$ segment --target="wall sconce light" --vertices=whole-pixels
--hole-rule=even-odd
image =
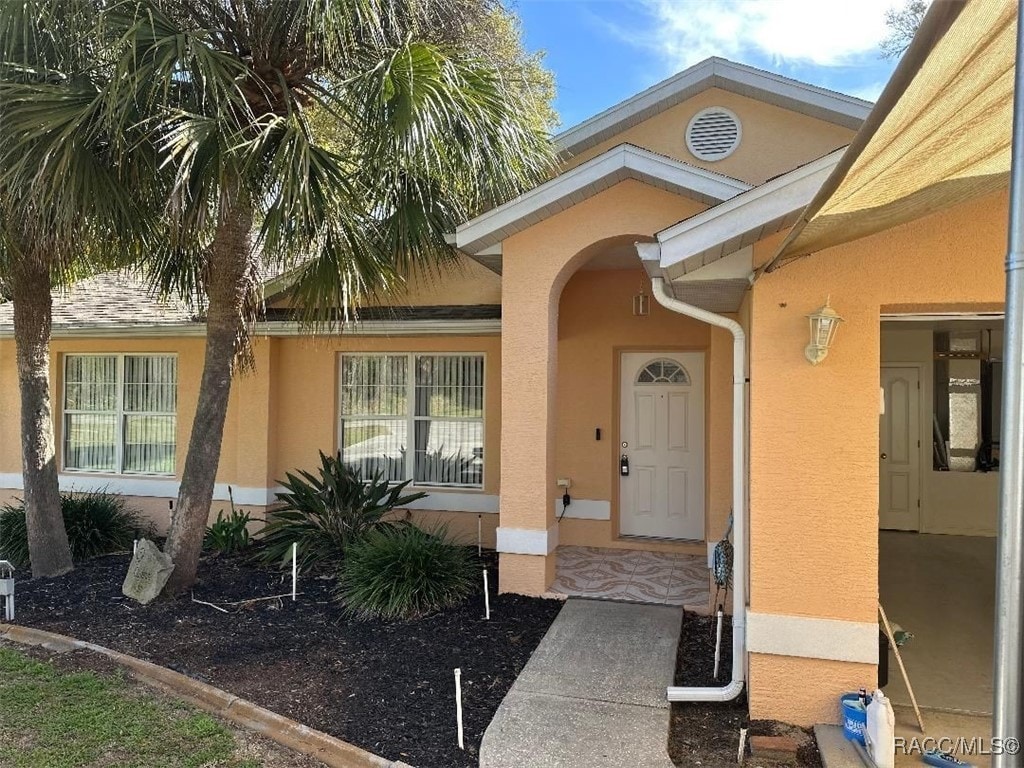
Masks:
[[[830,307],[830,296],[825,305],[807,316],[810,324],[810,342],[805,349],[805,357],[812,365],[816,365],[824,360],[834,340],[839,325],[844,319]]]
[[[648,316],[650,311],[650,296],[648,295],[641,288],[641,291],[633,296],[633,316]]]

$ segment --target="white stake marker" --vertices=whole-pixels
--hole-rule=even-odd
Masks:
[[[457,724],[458,744],[460,749],[464,749],[463,713],[462,708],[461,679],[461,669],[457,667],[454,671],[455,679],[455,690]]]
[[[489,597],[488,580],[488,571],[484,567],[483,572],[484,595],[485,601],[485,619],[489,621],[490,615]]]
[[[297,542],[294,542],[292,549],[292,601],[296,601],[297,577]]]
[[[478,557],[482,555],[482,515],[478,515]]]
[[[714,678],[718,680],[721,654],[721,648],[723,625],[723,612],[720,607],[717,612],[717,618],[716,641],[714,663]]]

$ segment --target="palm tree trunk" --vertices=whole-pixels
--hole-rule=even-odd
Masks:
[[[47,265],[28,255],[11,269],[11,286],[14,299],[13,313],[21,406],[21,439],[24,495],[32,575],[36,578],[58,576],[74,569],[61,509],[50,393],[50,339],[52,315],[51,279]]]
[[[252,209],[241,193],[228,196],[222,201],[218,227],[211,249],[209,264],[205,359],[197,406],[175,512],[165,550],[176,566],[163,592],[170,596],[178,595],[191,587],[195,581],[202,544],[211,507],[235,362],[244,337],[244,308],[248,293],[247,277],[251,248]]]

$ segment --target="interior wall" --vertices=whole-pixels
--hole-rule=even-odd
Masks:
[[[934,329],[912,322],[883,323],[881,334],[881,364],[918,363],[922,365],[921,389],[920,452],[921,501],[920,532],[934,534],[995,536],[997,529],[999,472],[985,472],[937,471],[933,469],[932,448],[932,416],[934,409]]]

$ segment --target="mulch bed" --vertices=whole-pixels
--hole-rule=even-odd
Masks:
[[[748,737],[755,735],[785,735],[804,741],[797,755],[797,764],[809,768],[820,768],[822,761],[812,734],[808,731],[774,721],[750,720],[745,692],[732,702],[673,703],[669,736],[669,756],[678,767],[702,766],[714,768],[737,765],[740,728],[748,728]],[[729,682],[732,666],[732,632],[729,616],[724,620],[719,680],[714,679],[715,618],[685,612],[677,657],[676,685],[719,687]],[[760,759],[751,762],[748,754],[747,763],[767,768],[776,764]]]
[[[485,621],[482,593],[451,610],[411,622],[389,623],[350,620],[333,597],[334,580],[300,577],[298,602],[285,599],[230,607],[225,603],[290,592],[290,575],[235,557],[208,557],[201,562],[194,598],[226,606],[228,614],[186,598],[158,601],[145,608],[121,595],[121,586],[130,558],[122,554],[95,559],[59,579],[17,582],[17,623],[70,635],[157,663],[214,685],[384,757],[404,761],[418,768],[448,768],[477,765],[480,741],[497,708],[561,608],[560,601],[496,594],[497,565],[494,553],[484,553],[490,569],[491,621]],[[461,667],[466,751],[457,749],[453,669]]]

